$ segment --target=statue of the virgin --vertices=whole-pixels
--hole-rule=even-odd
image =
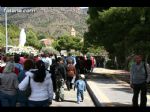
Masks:
[[[20,33],[19,42],[19,47],[24,47],[25,43],[26,43],[26,37],[25,30],[26,29],[22,28]]]

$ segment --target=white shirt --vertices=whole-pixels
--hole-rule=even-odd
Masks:
[[[32,90],[31,94],[28,99],[32,101],[41,101],[49,99],[51,102],[53,98],[53,87],[51,78],[51,74],[50,73],[46,71],[46,75],[45,79],[42,83],[38,82],[36,82],[33,80],[33,76],[34,74],[32,72],[28,71],[27,73],[26,71],[26,76],[24,80],[19,84],[19,89],[23,91],[27,88],[28,83],[29,79],[29,75],[31,78],[30,77],[31,92]]]
[[[48,68],[46,69],[50,70],[50,66],[52,65],[52,58],[48,57],[46,57],[46,61],[48,62]]]

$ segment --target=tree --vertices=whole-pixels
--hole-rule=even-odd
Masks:
[[[89,31],[85,33],[84,38],[86,47],[91,47],[89,46],[95,45],[104,46],[107,51],[109,52],[111,60],[112,59],[113,59],[117,56],[118,61],[120,66],[124,66],[125,61],[127,56],[132,54],[143,53],[143,55],[148,55],[150,54],[149,50],[150,48],[149,44],[150,40],[149,36],[150,16],[150,8],[144,7],[141,8],[137,7],[113,7],[103,10],[98,9],[100,8],[89,8],[89,15],[90,15],[87,21],[89,25]]]
[[[35,32],[31,29],[27,29],[26,36],[27,34],[27,40],[26,45],[28,46],[32,46],[38,49],[41,49],[42,47],[41,43],[39,41]]]
[[[58,54],[58,51],[52,47],[44,47],[41,49],[41,53],[42,52],[45,54]]]
[[[60,52],[62,50],[67,50],[68,52],[72,49],[74,49],[80,51],[82,50],[83,42],[82,43],[81,38],[77,37],[74,37],[65,35],[66,36],[59,37],[56,41],[55,39],[54,43],[51,45]]]

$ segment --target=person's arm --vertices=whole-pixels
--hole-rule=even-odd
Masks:
[[[65,82],[66,80],[66,69],[63,65],[63,71],[64,75],[63,73],[64,77]]]
[[[76,67],[74,65],[74,71],[76,77],[77,74]]]
[[[130,71],[130,85],[132,89],[133,87],[133,75],[134,73],[133,68],[134,68],[132,64]]]
[[[23,67],[20,63],[20,69],[19,67],[20,71],[23,71]]]
[[[76,58],[75,57],[73,58],[74,62],[73,65],[76,65]]]
[[[17,90],[18,88],[19,83],[16,75],[15,74],[14,81],[14,86]]]
[[[52,63],[52,58],[49,58],[49,64],[51,67]]]
[[[26,90],[27,86],[29,82],[29,76],[26,76],[21,82],[18,86],[19,90],[23,90],[22,91]]]
[[[57,55],[55,53],[54,56],[57,63]]]

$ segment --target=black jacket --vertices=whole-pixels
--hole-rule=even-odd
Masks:
[[[64,65],[62,64],[57,63],[55,66],[55,76],[59,76],[65,80],[66,80],[66,70]]]

